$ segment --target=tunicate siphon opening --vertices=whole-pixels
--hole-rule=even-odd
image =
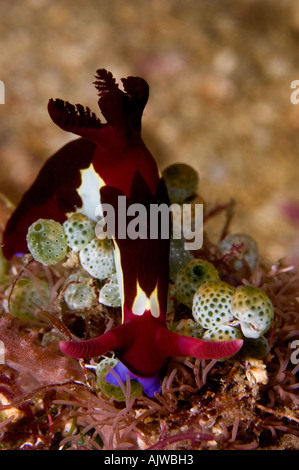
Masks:
[[[39,232],[43,230],[43,224],[39,223],[36,223],[34,226],[34,230],[35,232]]]

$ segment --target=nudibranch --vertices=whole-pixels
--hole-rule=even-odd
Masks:
[[[118,196],[125,196],[128,205],[141,204],[149,209],[152,204],[169,204],[167,189],[153,157],[141,138],[141,119],[149,94],[148,83],[139,77],[122,78],[123,90],[119,87],[112,74],[104,69],[98,69],[94,83],[99,95],[98,105],[106,122],[102,122],[90,109],[79,104],[73,105],[60,99],[49,99],[48,110],[51,118],[59,127],[81,137],[67,144],[46,162],[32,186],[25,194],[7,224],[3,239],[3,253],[7,258],[28,252],[26,237],[29,226],[39,218],[47,218],[63,223],[71,213],[80,212],[93,219],[100,203],[112,204],[118,221]],[[141,237],[134,239],[118,236],[117,226],[113,240],[118,277],[121,284],[123,322],[97,338],[83,341],[60,341],[61,352],[74,357],[85,358],[101,356],[112,350],[120,361],[119,374],[125,376],[127,370],[132,377],[138,377],[149,396],[159,389],[158,376],[164,369],[169,359],[174,356],[189,356],[206,359],[221,358],[233,355],[242,347],[242,339],[221,342],[205,341],[171,332],[166,325],[169,272],[169,237]]]

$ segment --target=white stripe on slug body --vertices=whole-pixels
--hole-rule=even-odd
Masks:
[[[146,311],[150,311],[154,318],[158,318],[160,314],[159,306],[158,302],[157,293],[157,286],[151,294],[149,299],[143,290],[140,286],[139,282],[137,280],[137,290],[135,299],[133,304],[132,311],[134,315],[142,316]]]
[[[95,170],[92,163],[87,169],[80,170],[81,176],[81,185],[77,191],[81,198],[82,202],[82,207],[76,211],[87,216],[91,221],[97,221],[99,216],[102,216],[99,212],[99,208],[101,207],[100,190],[105,185],[104,181]]]

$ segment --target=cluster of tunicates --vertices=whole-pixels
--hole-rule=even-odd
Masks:
[[[270,329],[274,318],[274,311],[272,302],[265,292],[260,288],[249,285],[242,285],[235,287],[220,279],[219,274],[213,264],[205,260],[193,259],[182,268],[177,275],[174,290],[174,294],[177,300],[192,309],[193,322],[184,323],[180,333],[192,336],[201,337],[198,333],[202,327],[202,339],[213,341],[226,341],[241,338],[251,341],[249,351],[253,350],[255,340],[260,339],[256,344],[257,348],[261,349],[263,335]],[[192,334],[193,327],[196,333]]]
[[[85,271],[89,273],[92,277],[99,279],[106,279],[115,271],[113,249],[110,239],[99,240],[95,235],[94,224],[84,215],[78,213],[71,216],[63,225],[56,221],[49,219],[39,219],[29,227],[27,235],[27,242],[28,248],[34,259],[44,265],[55,265],[64,259],[70,250],[78,253],[81,265]]]
[[[78,254],[79,262],[83,272],[79,274],[74,274],[66,280],[64,287],[64,299],[69,309],[82,309],[91,307],[98,301],[108,306],[117,307],[121,305],[120,294],[115,271],[114,254],[112,243],[109,239],[98,239],[95,235],[95,224],[84,215],[79,213],[74,213],[62,224],[50,219],[39,219],[29,227],[27,238],[28,249],[35,260],[44,265],[54,265],[64,260],[71,251]],[[95,279],[101,281],[103,285],[98,298],[90,282],[90,276]]]
[[[241,338],[245,339],[243,349],[252,355],[254,350],[258,356],[267,352],[267,341],[264,335],[270,328],[274,317],[273,303],[262,289],[252,286],[242,285],[235,287],[222,279],[214,264],[207,260],[195,258],[189,251],[184,249],[184,240],[171,240],[170,263],[171,296],[178,302],[191,309],[193,318],[174,323],[170,328],[178,333],[213,341],[226,341]],[[228,235],[220,241],[217,247],[219,259],[223,259],[236,273],[244,267],[254,271],[257,265],[259,257],[257,244],[250,236],[240,233]],[[164,170],[163,175],[168,191],[171,203],[181,203],[195,198],[199,179],[194,169],[185,164],[174,164]]]
[[[10,313],[11,315],[27,322],[33,321],[37,319],[35,315],[36,308],[43,306],[49,302],[50,296],[49,284],[45,281],[46,280],[24,276],[22,277],[14,284],[7,289],[4,294],[5,298],[3,302],[3,308],[6,313]]]
[[[272,302],[262,289],[252,286],[240,286],[236,288],[223,281],[216,281],[218,282],[205,283],[199,287],[194,297],[192,311],[194,319],[207,330],[204,335],[204,339],[209,338],[214,339],[219,338],[220,331],[218,327],[221,327],[221,335],[225,329],[227,339],[234,339],[237,337],[242,337],[241,333],[247,338],[255,339],[260,337],[268,331],[273,321],[274,313]],[[240,330],[236,330],[236,326],[240,326]]]

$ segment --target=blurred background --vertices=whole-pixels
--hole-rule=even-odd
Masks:
[[[5,104],[0,104],[0,191],[16,204],[32,182],[46,159],[74,136],[62,131],[52,123],[47,112],[48,98],[55,97],[89,106],[97,113],[97,94],[92,84],[97,68],[107,68],[118,78],[134,75],[143,76],[150,85],[150,99],[143,118],[143,137],[162,169],[174,162],[187,162],[198,170],[200,178],[199,191],[210,206],[236,199],[236,211],[232,231],[249,233],[259,244],[262,255],[271,262],[287,255],[292,262],[299,254],[299,106],[291,103],[291,81],[299,79],[299,2],[295,0],[128,0],[22,0],[0,0],[0,79],[5,83]]]

